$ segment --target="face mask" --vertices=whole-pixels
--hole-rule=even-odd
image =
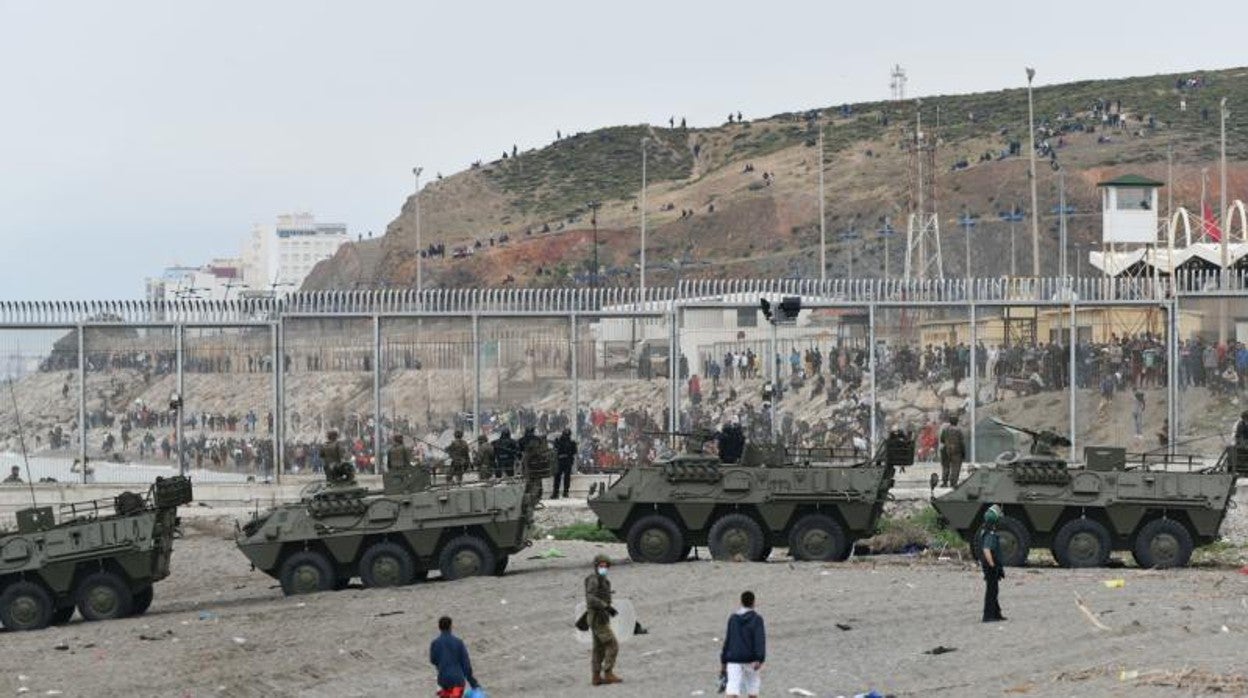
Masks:
[[[597,573],[601,576],[606,576],[608,572],[608,568],[606,567],[598,567],[597,569]]]

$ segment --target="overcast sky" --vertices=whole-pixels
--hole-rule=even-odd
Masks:
[[[413,188],[412,166],[450,175],[477,158],[494,158],[514,143],[523,149],[548,143],[556,133],[687,116],[691,125],[715,125],[737,109],[749,117],[888,96],[889,69],[898,62],[910,73],[908,95],[977,91],[1024,85],[1024,65],[1037,66],[1037,84],[1248,64],[1232,35],[1241,22],[1239,3],[1085,2],[1013,3],[996,0],[914,3],[844,2],[464,2],[156,1],[62,2],[0,0],[0,232],[5,270],[0,276],[0,299],[140,298],[144,278],[173,263],[196,264],[235,253],[251,225],[295,209],[312,210],[320,219],[346,222],[353,233],[381,232]]]

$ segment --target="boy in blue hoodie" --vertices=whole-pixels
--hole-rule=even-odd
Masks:
[[[463,642],[452,633],[452,618],[445,616],[438,621],[440,635],[430,645],[430,662],[437,667],[438,674],[439,698],[459,698],[464,695],[466,684],[476,689],[479,685],[474,676],[467,650]]]
[[[757,698],[761,687],[761,672],[765,658],[765,631],[763,618],[755,612],[755,594],[751,591],[744,591],[741,596],[741,607],[729,618],[721,655],[722,670],[726,678],[726,698],[739,698],[743,695]]]

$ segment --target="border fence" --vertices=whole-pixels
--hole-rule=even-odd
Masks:
[[[239,480],[320,471],[318,444],[327,429],[340,431],[362,471],[376,470],[392,434],[404,434],[419,454],[437,456],[457,429],[472,437],[569,430],[579,443],[578,468],[587,472],[657,459],[673,444],[672,434],[738,422],[751,437],[793,445],[873,448],[893,428],[916,434],[920,459],[933,459],[942,425],[955,416],[969,436],[970,460],[983,463],[1016,446],[1002,422],[1069,432],[1075,459],[1086,444],[1216,456],[1248,396],[1248,289],[1240,272],[1167,277],[901,280],[692,280],[657,288],[373,290],[305,292],[282,298],[165,302],[0,302],[0,373],[7,383],[0,413],[0,462],[6,473],[28,453],[33,479],[139,482],[180,469],[204,479]],[[784,297],[800,298],[800,309],[789,317],[777,307]],[[763,299],[775,309],[770,319],[759,308]]]

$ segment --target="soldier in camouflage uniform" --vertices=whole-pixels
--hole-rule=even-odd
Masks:
[[[480,434],[477,439],[478,444],[475,459],[475,463],[480,481],[484,482],[489,480],[494,476],[495,466],[495,460],[493,447],[489,442],[486,434]]]
[[[387,467],[392,470],[411,467],[412,463],[411,451],[404,443],[404,437],[400,434],[393,435],[393,444],[388,451],[387,456]]]
[[[551,475],[554,458],[554,452],[545,438],[530,434],[531,437],[524,448],[521,464],[526,481],[526,491],[535,494],[539,501],[542,496],[542,480]]]
[[[622,679],[614,674],[613,670],[618,652],[618,642],[610,625],[610,618],[617,614],[612,605],[612,588],[607,576],[611,560],[605,555],[599,554],[594,557],[594,570],[584,581],[586,601],[586,619],[589,625],[593,643],[591,656],[592,678],[592,685],[620,683]]]
[[[355,484],[355,468],[347,459],[342,445],[338,440],[338,431],[330,430],[326,434],[327,442],[320,447],[320,456],[323,463],[327,481],[332,484]]]
[[[451,444],[447,447],[446,452],[450,460],[450,468],[447,481],[462,485],[463,476],[470,466],[470,453],[468,445],[463,439],[463,434],[462,430],[455,430],[454,439]]]

